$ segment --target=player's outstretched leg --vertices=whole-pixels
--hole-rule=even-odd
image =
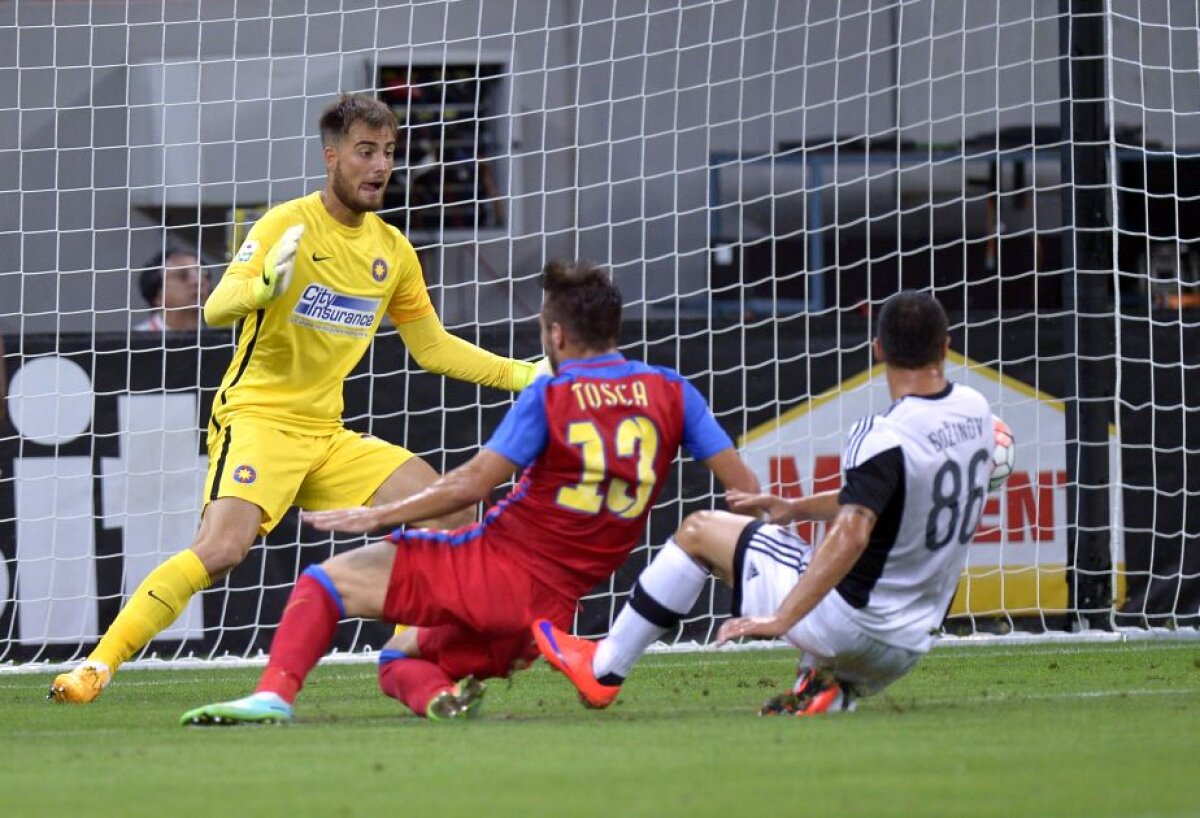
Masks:
[[[193,596],[211,584],[211,580],[202,562],[192,549],[186,549],[155,568],[138,587],[88,658],[70,672],[58,675],[51,683],[47,699],[59,703],[85,704],[94,701],[109,683],[115,670],[176,619]]]
[[[54,679],[47,694],[48,700],[60,703],[89,703],[97,698],[111,680],[111,669],[103,663],[94,661],[86,661],[68,672],[60,674]]]
[[[258,692],[236,700],[206,705],[189,711],[181,715],[180,724],[187,726],[221,726],[245,724],[276,724],[288,722],[292,719],[292,706],[277,694],[268,692]]]
[[[430,700],[425,709],[425,717],[434,721],[477,717],[481,710],[484,695],[486,691],[486,685],[472,676],[467,676],[454,685],[451,689],[441,691]]]
[[[273,638],[268,662],[254,694],[234,701],[222,702],[190,710],[181,717],[181,723],[187,725],[216,725],[250,723],[272,723],[291,720],[292,706],[308,674],[332,644],[338,623],[346,614],[343,600],[335,585],[321,566],[311,566],[301,574],[285,608],[283,616]]]
[[[812,668],[803,671],[790,691],[773,697],[765,702],[759,710],[759,715],[787,715],[802,716],[833,712],[854,711],[857,701],[852,690],[838,681],[833,672],[827,669]]]
[[[573,636],[555,627],[546,618],[534,621],[532,632],[539,651],[555,669],[567,676],[579,693],[581,700],[589,707],[600,709],[608,707],[619,695],[621,686],[601,684],[594,674],[592,663],[598,643]]]

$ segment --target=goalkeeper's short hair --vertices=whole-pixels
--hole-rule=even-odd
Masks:
[[[323,146],[336,145],[346,136],[355,123],[363,122],[374,129],[390,128],[395,129],[397,125],[396,117],[388,106],[376,98],[363,94],[350,94],[344,93],[324,109],[319,120],[319,128]]]

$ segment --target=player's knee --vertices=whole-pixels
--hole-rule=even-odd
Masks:
[[[346,615],[355,617],[382,618],[391,566],[391,560],[395,552],[395,547],[384,543],[373,543],[366,546],[339,554],[322,563],[321,567],[340,595]]]
[[[253,542],[253,538],[247,539],[230,532],[201,532],[192,547],[213,580],[221,578],[244,560]]]
[[[681,548],[690,555],[695,556],[701,551],[703,543],[703,533],[707,527],[711,525],[715,513],[707,509],[688,514],[676,532],[674,539]]]
[[[418,637],[418,629],[414,627],[404,627],[393,635],[385,645],[383,649],[385,652],[390,651],[401,653],[410,658],[416,658],[420,656]]]
[[[319,564],[319,568],[332,584],[345,603],[347,596],[354,598],[357,591],[356,587],[358,576],[352,560],[348,559],[348,555],[353,552],[345,552],[330,558]]]

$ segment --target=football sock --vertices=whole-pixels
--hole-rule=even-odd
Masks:
[[[320,566],[311,566],[302,573],[289,599],[278,628],[273,638],[267,666],[254,692],[274,692],[290,704],[294,702],[306,676],[332,645],[338,622],[344,615],[344,606],[341,597],[331,579]]]
[[[199,557],[189,548],[168,559],[153,570],[136,589],[87,660],[103,663],[113,671],[176,620],[194,594],[210,586],[211,579]]]
[[[399,651],[383,650],[379,659],[379,687],[386,695],[402,702],[417,715],[424,716],[429,703],[438,693],[452,688],[454,683],[440,667],[432,662],[419,658],[411,658]]]
[[[708,578],[708,572],[694,561],[672,538],[639,577],[629,601],[619,614],[608,637],[600,642],[593,658],[593,673],[602,684],[620,685],[645,650],[667,631],[674,628],[694,605]]]

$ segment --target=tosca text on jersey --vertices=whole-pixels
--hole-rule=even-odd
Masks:
[[[644,382],[637,380],[630,382],[574,382],[570,388],[581,410],[615,406],[634,406],[645,407],[649,405],[647,389]]]
[[[983,437],[985,422],[985,418],[965,418],[955,422],[944,421],[941,427],[927,434],[927,438],[932,446],[939,452],[965,441],[977,440]]]
[[[291,323],[325,332],[363,337],[368,334],[375,321],[379,300],[342,294],[320,285],[310,284],[303,292],[291,316]]]

